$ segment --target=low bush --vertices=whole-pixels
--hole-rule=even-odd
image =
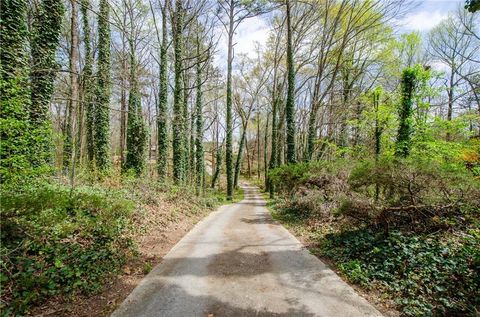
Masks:
[[[269,174],[273,184],[280,193],[286,195],[288,199],[283,200],[281,207],[288,213],[303,218],[313,216],[320,218],[328,217],[332,216],[332,211],[335,211],[345,199],[345,194],[349,189],[347,181],[350,172],[350,168],[345,168],[341,163],[314,162],[292,165],[284,165],[272,170]]]
[[[99,289],[104,278],[119,269],[133,249],[132,241],[127,235],[130,224],[130,215],[134,207],[131,202],[123,198],[122,192],[103,189],[99,187],[83,186],[72,191],[67,187],[57,184],[43,184],[25,189],[21,192],[3,192],[1,196],[1,217],[2,221],[1,242],[0,278],[2,285],[2,300],[1,307],[4,315],[21,314],[32,304],[47,296],[59,294],[73,294],[77,292],[91,292]]]

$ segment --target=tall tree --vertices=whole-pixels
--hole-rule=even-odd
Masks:
[[[397,157],[406,157],[409,155],[411,146],[411,138],[413,131],[413,119],[412,121],[414,92],[417,80],[417,73],[415,68],[406,68],[403,72],[401,82],[401,98],[399,116],[399,126],[397,136],[395,153]]]
[[[51,163],[52,159],[52,142],[51,127],[49,117],[49,107],[54,89],[54,82],[58,66],[55,59],[60,36],[64,11],[63,1],[59,0],[43,0],[40,5],[34,17],[32,32],[31,52],[32,58],[30,118],[32,125],[34,137],[35,141],[31,144],[34,154],[32,157],[33,165],[38,166]]]
[[[111,39],[109,18],[110,6],[108,0],[100,0],[100,10],[98,18],[98,51],[96,103],[94,124],[95,158],[96,164],[100,171],[105,172],[110,166],[110,148],[109,143],[110,109],[111,87],[111,63],[110,59],[111,53]]]
[[[292,37],[291,8],[290,1],[286,0],[286,9],[287,31],[287,89],[286,112],[287,134],[287,163],[295,163],[296,160],[295,135],[295,74],[293,58]]]
[[[173,104],[173,140],[172,144],[173,150],[173,177],[176,184],[183,183],[184,169],[184,163],[183,161],[186,144],[183,143],[184,138],[182,134],[183,126],[183,74],[184,71],[182,66],[183,52],[183,9],[181,0],[176,0],[175,9],[173,16],[173,33],[174,55],[174,90],[173,95],[174,99]]]
[[[195,151],[195,160],[196,190],[197,196],[203,191],[204,183],[204,161],[203,138],[203,115],[202,84],[202,68],[203,66],[201,62],[202,57],[201,54],[201,43],[197,33],[197,55],[196,78],[196,118]]]
[[[219,19],[227,33],[228,44],[227,45],[227,74],[226,97],[226,163],[227,185],[227,199],[231,200],[233,196],[234,181],[233,158],[233,125],[232,102],[232,67],[234,55],[233,48],[233,43],[235,31],[244,20],[262,13],[263,11],[262,4],[256,1],[245,2],[237,0],[222,0],[217,3],[219,3],[220,9]]]
[[[167,62],[167,48],[168,44],[167,25],[167,14],[166,16],[168,0],[166,0],[161,9],[162,15],[162,39],[160,51],[160,61],[159,84],[159,92],[157,118],[157,134],[158,146],[157,167],[159,180],[162,181],[165,179],[167,171],[168,148],[167,125],[167,103],[168,91]]]
[[[79,56],[78,33],[78,5],[76,0],[70,0],[71,10],[70,33],[69,71],[70,69],[70,91],[68,105],[68,114],[65,134],[63,154],[63,163],[65,168],[73,168],[74,161],[75,157],[75,147],[79,145],[74,143],[75,134],[79,104],[79,99],[78,62]]]
[[[89,18],[90,3],[89,0],[82,0],[81,4],[82,18],[84,53],[84,66],[82,74],[82,94],[86,117],[86,123],[85,127],[87,154],[87,159],[90,164],[94,160],[95,150],[94,136],[95,104],[93,72],[93,56],[91,40],[91,30]]]
[[[5,186],[22,180],[24,175],[30,171],[30,158],[32,154],[29,150],[29,122],[28,113],[30,101],[30,91],[28,85],[28,67],[29,57],[28,52],[27,1],[19,0],[1,0],[0,5],[0,110],[0,141],[1,145],[0,156],[0,182]]]
[[[137,176],[142,173],[145,165],[145,155],[147,136],[144,120],[142,115],[141,98],[137,76],[138,68],[137,70],[138,64],[135,57],[135,39],[131,38],[134,36],[134,32],[130,32],[129,36],[132,37],[129,39],[130,53],[130,89],[128,103],[127,137],[126,143],[127,147],[126,159],[123,167],[125,171],[132,170],[136,173]],[[133,24],[133,13],[131,13],[131,26]],[[131,12],[134,10],[131,7]]]
[[[463,10],[459,10],[455,16],[450,16],[444,20],[429,33],[429,53],[433,59],[447,66],[447,76],[445,85],[448,99],[447,104],[447,120],[451,121],[453,117],[454,107],[461,95],[461,90],[470,88],[474,94],[475,89],[468,85],[473,75],[478,74],[478,65],[480,62],[478,59],[480,52],[480,41],[468,30],[474,30],[476,22],[471,14],[467,13]],[[461,84],[467,82],[465,87],[460,88]],[[447,140],[451,136],[447,134]]]

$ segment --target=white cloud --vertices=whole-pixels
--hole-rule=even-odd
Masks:
[[[269,28],[266,20],[261,17],[256,16],[243,21],[237,29],[234,38],[234,49],[235,57],[242,53],[242,54],[246,54],[251,57],[256,57],[256,52],[255,43],[257,42],[264,46],[268,38]],[[227,50],[227,44],[228,44],[226,35],[224,32],[218,44],[218,53],[215,57],[214,64],[221,68],[226,68]]]
[[[235,36],[236,40],[235,50],[236,54],[242,53],[247,54],[252,57],[256,55],[255,42],[259,42],[262,45],[266,43],[268,36],[269,28],[266,22],[263,18],[257,16],[249,19],[243,22],[239,27]]]
[[[425,11],[419,11],[419,12],[407,16],[401,23],[404,24],[404,28],[408,30],[416,30],[421,32],[430,30],[437,25],[444,19],[448,17],[448,12],[443,11],[435,11],[431,12]]]

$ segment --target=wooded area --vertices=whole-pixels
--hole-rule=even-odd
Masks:
[[[431,235],[451,246],[462,261],[442,271],[458,274],[456,285],[443,275],[435,291],[420,288],[404,295],[397,284],[387,292],[409,299],[398,304],[406,315],[474,314],[479,312],[480,172],[480,36],[479,1],[469,0],[426,34],[401,32],[400,20],[416,10],[415,0],[244,1],[234,0],[41,0],[37,1],[1,0],[0,33],[1,152],[0,157],[2,242],[1,253],[2,310],[8,315],[21,314],[41,299],[57,294],[95,291],[110,269],[107,261],[71,264],[77,269],[67,272],[67,259],[58,254],[93,257],[94,250],[106,250],[97,257],[114,261],[121,268],[128,243],[125,237],[135,213],[134,198],[125,194],[135,185],[162,191],[180,187],[206,200],[217,194],[211,188],[224,192],[227,200],[232,200],[241,176],[260,186],[276,200],[280,214],[323,222],[337,216],[350,222],[330,243],[331,248],[354,230],[368,230],[353,237],[396,236],[424,239]],[[270,27],[267,42],[258,44],[252,54],[235,54],[238,27],[263,18]],[[375,280],[390,283],[394,278],[362,274],[361,255],[325,254],[344,266],[345,274],[364,286]],[[100,262],[101,272],[91,280],[87,277]],[[81,253],[88,244],[92,253]]]

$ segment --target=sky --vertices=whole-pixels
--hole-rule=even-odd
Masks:
[[[403,19],[399,23],[403,32],[418,31],[422,33],[426,33],[438,24],[439,22],[447,17],[449,13],[455,11],[458,6],[464,4],[465,0],[415,0],[415,9]],[[255,42],[265,43],[267,39],[269,30],[269,25],[265,18],[259,17],[254,17],[243,22],[239,27],[235,36],[235,44],[234,49],[236,57],[241,53],[247,54],[251,57],[255,57]],[[226,62],[226,49],[227,43],[226,38],[222,38],[219,44],[219,52],[214,63],[222,68]]]

